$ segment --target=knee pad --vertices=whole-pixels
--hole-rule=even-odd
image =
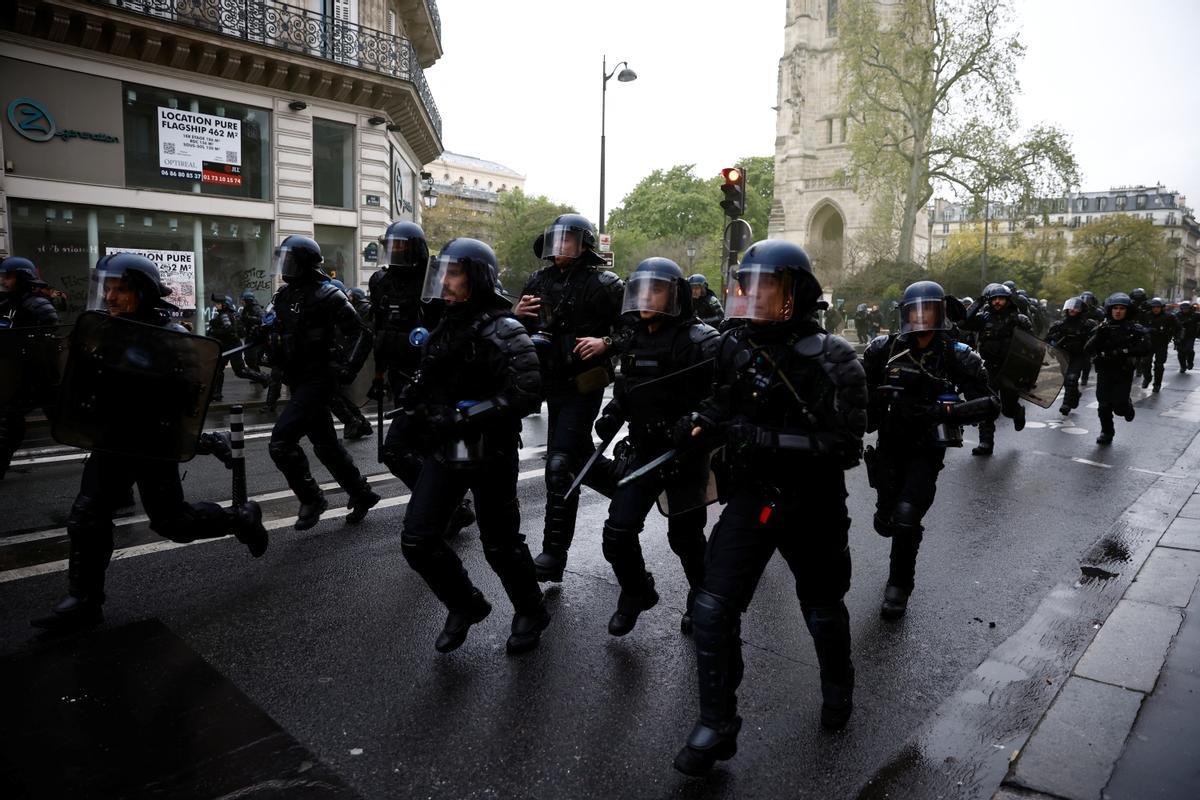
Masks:
[[[547,491],[559,495],[564,495],[576,478],[572,469],[570,454],[563,451],[550,451],[547,456],[545,471]]]
[[[381,460],[390,471],[399,478],[411,489],[419,476],[423,463],[420,453],[408,447],[384,444],[381,455]]]
[[[68,535],[74,541],[77,536],[86,536],[94,532],[112,530],[111,512],[98,499],[85,495],[79,495],[71,507],[67,522]]]
[[[919,535],[924,531],[921,524],[922,514],[918,507],[907,501],[902,500],[896,503],[891,515],[892,528],[895,535]]]
[[[297,443],[277,441],[271,441],[268,446],[268,452],[274,463],[282,470],[305,462],[303,451]]]
[[[849,613],[843,601],[834,603],[818,605],[802,604],[802,612],[807,626],[813,637],[828,636],[833,634],[848,633]]]
[[[607,561],[611,563],[620,558],[634,548],[642,528],[641,526],[633,527],[615,526],[605,522],[602,538],[602,552]]]
[[[724,600],[702,589],[697,592],[692,607],[693,635],[698,647],[710,648],[720,643],[735,632],[740,614]]]

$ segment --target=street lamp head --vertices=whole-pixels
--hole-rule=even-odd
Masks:
[[[687,256],[690,258],[694,258],[696,254],[697,250],[693,244],[689,244],[686,249]]]
[[[627,67],[621,70],[617,77],[619,82],[631,82],[637,79],[637,74],[630,68]]]

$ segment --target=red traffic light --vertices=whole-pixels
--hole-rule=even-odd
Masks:
[[[734,219],[740,218],[745,212],[746,205],[745,188],[745,175],[738,167],[723,168],[721,172],[724,182],[720,187],[724,197],[720,204],[726,215]]]
[[[737,168],[725,168],[721,170],[721,174],[727,184],[738,184],[741,180],[742,176],[740,170]]]

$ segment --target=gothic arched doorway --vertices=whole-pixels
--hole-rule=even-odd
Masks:
[[[831,288],[842,280],[844,251],[845,220],[840,210],[831,202],[823,200],[812,215],[806,239],[810,256],[813,260],[819,278],[823,286]]]

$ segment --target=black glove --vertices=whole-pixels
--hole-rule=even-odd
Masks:
[[[376,378],[372,383],[367,393],[368,398],[375,401],[381,401],[385,399],[386,395],[386,384],[382,379]]]
[[[595,430],[602,440],[609,441],[615,437],[623,424],[622,420],[614,415],[605,413],[599,416],[594,425]]]
[[[748,422],[738,422],[730,425],[727,432],[727,441],[732,448],[739,451],[759,447],[763,443],[765,431],[759,426]]]
[[[199,455],[211,455],[218,459],[228,469],[232,469],[234,459],[233,458],[231,445],[227,434],[220,432],[207,432],[201,434],[196,450]]]
[[[693,441],[692,431],[697,425],[696,419],[698,415],[694,414],[688,414],[676,421],[670,428],[670,437],[673,443],[677,448],[685,446],[689,444]]]

